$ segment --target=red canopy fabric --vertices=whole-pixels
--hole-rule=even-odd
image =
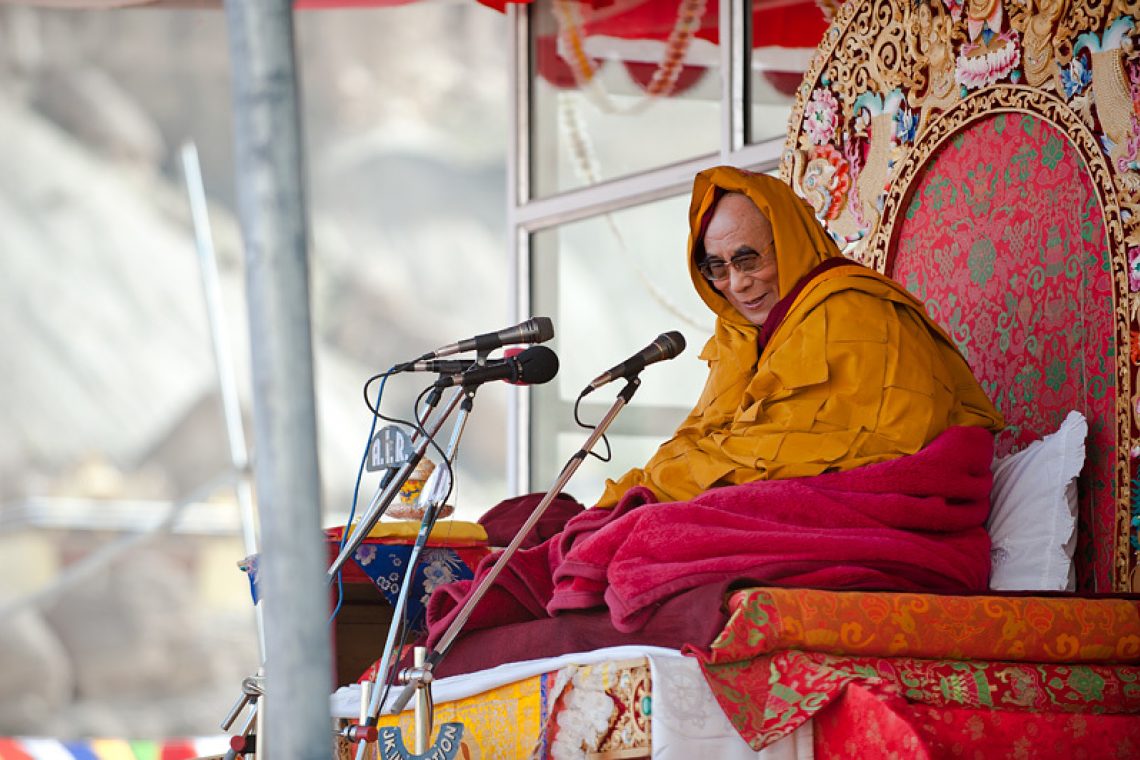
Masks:
[[[659,0],[579,0],[575,7],[581,20],[575,34],[588,52],[590,37],[606,37],[610,42],[610,52],[625,66],[633,80],[647,90],[661,63],[634,58],[636,53],[624,54],[618,41],[666,43],[674,32],[679,14],[685,10],[685,0],[666,2]],[[754,0],[752,7],[753,48],[810,51],[818,45],[840,0]],[[574,88],[585,72],[576,73],[565,57],[574,53],[560,49],[557,33],[537,37],[535,55],[537,73],[548,83],[560,88]],[[776,89],[787,94],[795,92],[803,70],[783,62],[765,67],[764,76]],[[719,45],[719,0],[708,0],[692,37]],[[669,94],[678,94],[697,82],[705,72],[705,66],[691,62],[683,67]],[[600,59],[582,58],[578,65],[596,68],[605,64]],[[503,11],[507,3],[497,0],[479,0],[484,4]],[[661,60],[672,54],[662,49]]]
[[[295,0],[293,7],[297,10],[315,10],[343,8],[390,7],[411,4],[419,0]]]
[[[754,0],[752,8],[754,47],[778,46],[789,48],[815,48],[841,0]],[[583,28],[586,36],[603,35],[629,39],[666,40],[673,29],[681,2],[665,2],[661,0],[578,0],[584,16]],[[719,0],[708,0],[697,37],[718,44]],[[533,0],[477,0],[482,4],[504,13],[508,4],[528,4]],[[410,0],[373,0],[373,4],[394,5]],[[299,0],[314,4],[335,4],[345,0]]]

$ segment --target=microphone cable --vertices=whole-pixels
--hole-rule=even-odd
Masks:
[[[432,384],[420,392],[413,404],[413,422],[387,417],[379,412],[380,398],[387,379],[394,372],[390,370],[372,377],[366,382],[365,387],[375,380],[382,378],[373,419],[373,425],[369,437],[369,445],[374,434],[376,418],[403,424],[416,429],[439,454],[443,466],[448,470],[448,488],[440,503],[440,508],[447,503],[455,487],[456,476],[452,461],[434,438],[426,429],[426,417],[421,416],[421,406],[427,394],[436,389]],[[374,682],[383,684],[384,689],[379,703],[382,709],[398,677],[401,663],[406,653],[406,647],[414,626],[426,612],[426,607],[413,619],[409,619],[410,607],[405,603],[400,620],[392,622],[401,626],[400,638],[395,648],[387,673],[375,672]],[[424,565],[424,559],[422,555],[415,565],[409,565],[403,570],[412,583],[420,567]],[[367,447],[358,472],[358,483],[367,460]],[[338,611],[340,607],[342,596],[338,573]],[[355,511],[356,499],[354,494],[353,511]],[[377,661],[375,665],[378,669],[381,663]],[[345,539],[342,535],[342,548]]]
[[[354,519],[358,504],[359,490],[366,465],[372,440],[376,430],[376,420],[380,416],[378,411],[388,377],[392,375],[398,364],[385,372],[374,375],[366,381],[363,388],[365,404],[373,414],[363,454],[357,472],[349,514],[338,543],[338,554],[343,549],[346,542],[350,527]],[[337,570],[337,602],[328,620],[328,626],[332,626],[342,607],[344,598],[343,589],[343,568]],[[377,394],[375,408],[371,405],[367,396],[369,385],[377,379],[382,379]]]
[[[377,403],[374,407],[368,398],[368,389],[371,384],[379,379],[383,385],[391,375],[400,374],[399,367],[401,365],[397,365],[387,371],[372,376],[364,383],[363,390],[364,403],[373,416],[387,422],[402,424],[408,427],[420,429],[419,425],[410,421],[399,418],[390,417],[385,415],[379,411],[379,393]],[[421,393],[416,402],[417,406],[424,393]]]
[[[592,430],[596,429],[596,425],[587,423],[581,420],[579,413],[580,405],[585,395],[580,395],[576,400],[573,409],[574,420],[577,425],[584,429]],[[609,462],[612,458],[612,451],[607,437],[604,432],[601,437],[601,441],[605,444],[606,450],[604,457],[591,450],[587,453],[602,462]]]
[[[380,673],[378,669],[381,663],[377,661],[375,665],[377,669],[373,679],[374,683],[383,684],[383,691],[379,700],[379,705],[381,714],[400,673],[402,663],[407,655],[407,646],[414,627],[426,613],[426,605],[414,618],[409,619],[411,605],[405,604],[399,621],[392,622],[401,626],[400,638],[392,653],[387,673]],[[448,488],[444,496],[440,501],[439,508],[446,504],[455,487],[456,475],[452,461],[434,438],[426,431],[426,410],[421,411],[421,406],[426,396],[437,388],[433,385],[429,385],[420,392],[413,405],[414,427],[421,435],[425,436],[432,447],[439,453],[442,464],[448,470]],[[414,583],[418,569],[425,564],[425,557],[421,554],[415,565],[410,565],[404,569]],[[434,704],[429,703],[429,715],[434,713]],[[429,536],[434,525],[429,530]]]
[[[405,605],[400,623],[403,627],[399,643],[394,652],[388,673],[382,674],[377,671],[375,680],[379,682],[383,678],[384,690],[379,702],[382,711],[390,694],[391,689],[396,683],[400,670],[400,664],[407,655],[406,646],[414,626],[419,623],[421,616],[426,617],[426,604],[414,619],[409,620],[409,606]],[[448,489],[438,504],[441,510],[456,489],[457,475],[453,460],[449,458],[434,438],[428,434],[425,427],[427,417],[422,417],[420,407],[426,395],[436,389],[433,384],[421,391],[414,404],[415,428],[424,436],[440,455],[442,464],[448,469]],[[421,555],[416,565],[407,567],[406,572],[411,574],[413,582],[418,569],[426,563],[426,557]],[[434,715],[434,704],[429,691],[429,715]]]
[[[400,365],[394,365],[389,370],[373,375],[366,380],[362,389],[365,405],[373,415],[362,457],[359,465],[354,487],[350,511],[338,542],[338,553],[344,548],[358,505],[359,491],[366,465],[372,440],[376,432],[376,420],[380,419],[387,422],[401,424],[418,430],[426,436],[426,432],[416,413],[416,423],[398,418],[386,416],[379,411],[387,380],[393,375],[399,373]],[[343,568],[337,571],[337,602],[327,622],[331,626],[341,610],[344,598],[343,589]],[[381,380],[377,394],[374,406],[368,396],[369,386],[377,380]],[[442,450],[429,435],[429,442],[442,454]],[[425,393],[421,393],[417,398],[414,408],[418,406]],[[448,462],[449,475],[454,475]]]
[[[366,380],[363,387],[364,404],[375,417],[380,417],[379,408],[380,399],[382,395],[383,385],[391,375],[397,374],[399,364],[384,372],[373,375]],[[368,394],[369,386],[377,380],[381,380],[381,389],[377,396],[377,402],[374,407],[369,400]]]

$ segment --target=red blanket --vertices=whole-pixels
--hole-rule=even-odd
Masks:
[[[984,528],[991,484],[992,434],[980,428],[951,428],[914,455],[845,472],[791,480],[764,481],[712,490],[688,502],[653,504],[653,494],[642,487],[628,492],[614,510],[588,510],[571,519],[559,535],[516,554],[466,625],[470,629],[544,617],[564,611],[606,606],[617,631],[637,631],[664,600],[698,586],[739,577],[760,584],[826,588],[954,593],[986,590],[989,570],[989,540]],[[429,646],[436,644],[474,582],[460,582],[436,589],[428,605]],[[478,580],[495,561],[491,555],[475,571]]]

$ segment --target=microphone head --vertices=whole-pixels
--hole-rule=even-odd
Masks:
[[[537,345],[526,349],[513,358],[518,368],[518,376],[511,382],[527,385],[546,383],[553,379],[559,370],[559,361],[555,352],[548,347]]]
[[[679,331],[672,331],[661,334],[654,342],[662,351],[664,359],[672,359],[682,352],[686,346],[686,342],[684,337]]]
[[[527,322],[527,331],[529,335],[533,335],[533,342],[538,343],[542,343],[551,340],[554,336],[555,332],[552,320],[548,317],[534,317]]]

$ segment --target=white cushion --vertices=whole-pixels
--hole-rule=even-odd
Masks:
[[[996,590],[1037,590],[1056,591],[1075,590],[1075,574],[1071,559],[1075,547],[1078,504],[1076,478],[1084,464],[1087,421],[1081,413],[1072,410],[1056,432],[1030,444],[1026,449],[995,461],[993,465],[994,480],[991,501],[991,512],[986,525],[992,541],[990,588]]]

